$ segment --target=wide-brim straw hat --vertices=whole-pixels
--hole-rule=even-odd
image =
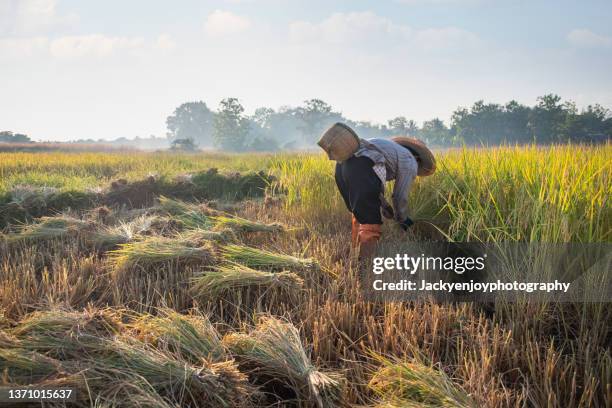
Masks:
[[[329,158],[340,162],[348,159],[359,149],[359,138],[355,132],[348,126],[342,123],[336,123],[324,132],[317,144],[328,154]]]
[[[412,152],[418,164],[417,176],[428,176],[434,173],[436,169],[436,165],[434,155],[427,147],[424,142],[417,139],[407,137],[397,136],[390,139],[405,147]]]

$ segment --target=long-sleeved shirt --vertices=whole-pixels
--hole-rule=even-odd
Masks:
[[[398,221],[404,221],[408,216],[408,194],[411,186],[417,175],[418,165],[416,160],[413,155],[408,149],[393,141],[386,139],[375,138],[371,139],[360,139],[360,147],[354,155],[358,157],[362,156],[370,158],[374,163],[374,170],[381,179],[383,187],[383,189],[386,181],[395,180],[395,183],[392,198],[395,211],[395,216]]]

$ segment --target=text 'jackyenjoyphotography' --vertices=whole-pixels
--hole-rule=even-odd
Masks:
[[[612,302],[612,284],[610,279],[612,244],[545,244],[523,243],[493,244],[410,242],[400,248],[380,247],[377,255],[372,258],[370,266],[361,271],[362,287],[368,299],[379,301],[404,301],[426,298],[441,301],[463,301],[486,302],[499,300],[512,301],[527,300],[547,302]]]

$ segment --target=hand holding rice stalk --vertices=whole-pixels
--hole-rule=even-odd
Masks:
[[[339,406],[342,396],[342,378],[337,374],[325,374],[317,370],[312,364],[302,344],[297,328],[291,324],[272,317],[261,317],[255,329],[248,334],[234,333],[225,336],[223,341],[237,358],[240,366],[252,370],[252,374],[264,384],[270,379],[275,379],[281,381],[295,393],[297,401],[300,406],[310,406],[315,403],[319,408]]]
[[[315,269],[319,267],[318,262],[311,258],[299,258],[288,255],[275,253],[261,249],[238,245],[231,244],[220,247],[221,256],[227,261],[233,263],[238,263],[256,269],[270,269],[274,270],[293,269]]]
[[[235,295],[241,290],[246,289],[246,290],[264,288],[266,292],[278,293],[283,295],[287,295],[287,299],[294,300],[296,295],[303,287],[303,279],[296,274],[288,271],[276,272],[268,272],[255,270],[245,266],[237,264],[224,265],[209,271],[204,271],[201,275],[194,278],[191,292],[194,297],[204,300],[208,300]]]

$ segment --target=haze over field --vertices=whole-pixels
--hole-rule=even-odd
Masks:
[[[238,97],[249,115],[262,105],[276,109],[285,104],[296,106],[311,98],[322,98],[349,119],[383,122],[401,115],[419,122],[437,117],[447,121],[458,106],[469,106],[476,100],[504,103],[512,99],[532,106],[538,96],[553,92],[577,102],[579,108],[594,103],[612,107],[612,31],[608,23],[612,8],[610,2],[463,0],[315,1],[248,0],[164,2],[139,0],[86,3],[73,0],[0,0],[0,130],[22,132],[37,140],[109,139],[166,134],[166,119],[182,102],[203,100],[214,110],[223,98]]]

